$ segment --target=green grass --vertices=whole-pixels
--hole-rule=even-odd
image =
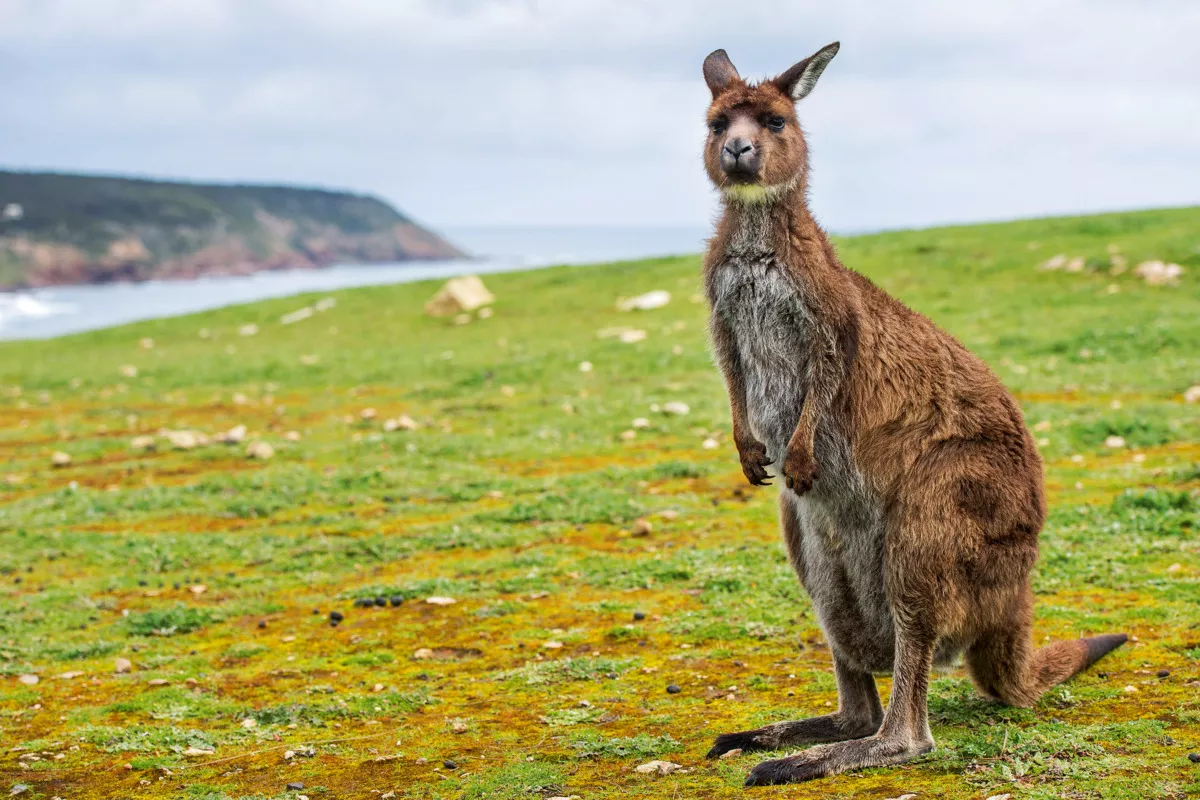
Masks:
[[[827,645],[779,543],[772,490],[751,489],[736,468],[723,389],[707,349],[696,256],[488,277],[496,315],[460,326],[422,316],[433,283],[338,291],[336,306],[290,326],[279,317],[317,298],[282,299],[41,342],[0,344],[0,791],[23,782],[39,797],[292,798],[285,784],[300,781],[311,798],[395,792],[398,798],[609,798],[736,797],[754,755],[709,764],[702,757],[716,733],[829,711],[836,701]],[[929,705],[937,750],[904,767],[839,776],[770,796],[852,798],[899,797],[1176,798],[1200,791],[1200,771],[1185,756],[1200,749],[1200,566],[1196,530],[1200,483],[1200,406],[1183,403],[1182,392],[1200,381],[1200,208],[876,234],[837,241],[843,260],[930,317],[990,363],[1021,403],[1045,458],[1051,510],[1036,578],[1038,639],[1124,629],[1138,639],[1025,711],[979,699],[961,669],[934,678]],[[135,450],[130,440],[171,428],[216,435],[242,424],[251,432],[243,444]],[[1186,267],[1179,286],[1156,288],[1106,267],[1112,245],[1132,263],[1158,257]],[[674,295],[665,309],[617,313],[616,298],[661,287]],[[1058,252],[1088,259],[1081,273],[1043,272],[1036,266]],[[691,770],[654,778],[632,768],[660,756]],[[647,339],[630,345],[599,333],[619,325],[645,329]],[[270,442],[274,459],[247,458],[250,440]],[[401,606],[355,608],[355,599],[400,598]],[[419,429],[386,431],[383,421],[412,416]],[[691,406],[683,417],[652,410],[675,399]],[[69,453],[70,466],[51,467],[54,451]],[[134,671],[117,675],[114,659],[130,659]]]

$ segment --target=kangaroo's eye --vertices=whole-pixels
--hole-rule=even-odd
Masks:
[[[727,128],[728,122],[723,119],[718,119],[713,121],[708,125],[712,133],[718,135],[724,132]]]
[[[772,116],[767,119],[766,124],[772,131],[781,132],[784,128],[786,124],[785,118],[781,116]]]

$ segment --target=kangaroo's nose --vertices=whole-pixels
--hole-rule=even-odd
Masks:
[[[736,161],[743,155],[753,150],[753,146],[748,140],[741,138],[736,138],[731,140],[724,145],[723,150]]]

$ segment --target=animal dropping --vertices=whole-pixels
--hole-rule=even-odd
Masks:
[[[926,707],[930,668],[952,663],[960,652],[980,693],[1006,704],[1029,708],[1050,687],[1069,679],[1127,640],[1121,633],[1032,646],[1033,596],[1029,581],[1046,512],[1041,460],[1015,400],[984,363],[953,338],[843,264],[808,207],[808,148],[796,111],[840,48],[835,41],[768,81],[744,81],[723,49],[708,55],[702,72],[712,95],[704,153],[705,170],[721,197],[722,211],[705,257],[703,274],[714,354],[727,384],[734,442],[746,480],[758,487],[778,477],[781,530],[791,562],[811,598],[832,655],[840,702],[833,713],[718,736],[708,755],[820,746],[755,765],[746,785],[783,784],[906,761],[934,748]],[[1063,255],[1044,263],[1045,270],[1083,271],[1084,260]],[[891,698],[885,714],[873,676],[893,672]]]

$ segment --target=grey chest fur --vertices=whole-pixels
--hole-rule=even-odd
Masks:
[[[894,636],[892,619],[883,579],[884,518],[880,499],[870,490],[856,466],[846,436],[828,424],[818,424],[815,446],[819,475],[815,488],[801,498],[781,488],[794,508],[802,534],[801,542],[791,543],[793,558],[802,560],[806,586],[826,634],[839,657],[862,670],[874,672],[890,669]],[[800,415],[807,389],[809,357],[818,325],[804,300],[802,287],[770,249],[760,244],[752,234],[736,237],[713,273],[711,287],[713,312],[722,315],[732,333],[744,383],[749,427],[774,461],[777,475]]]
[[[722,315],[733,333],[746,391],[747,408],[751,430],[777,464],[781,463],[789,440],[798,420],[806,389],[807,355],[813,335],[812,321],[797,285],[769,251],[749,248],[732,252],[716,271],[713,289],[714,312]]]

